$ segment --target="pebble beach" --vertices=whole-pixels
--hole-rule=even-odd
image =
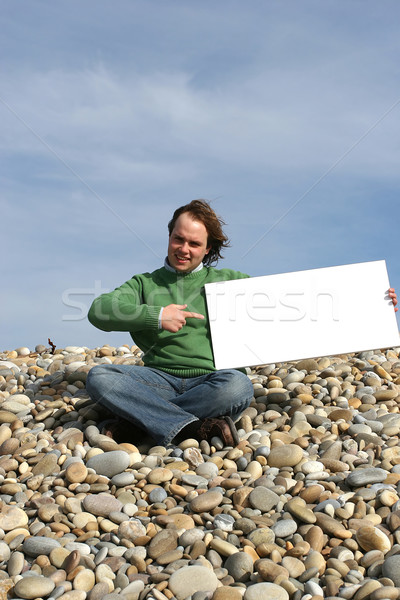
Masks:
[[[84,386],[88,371],[98,363],[142,364],[140,350],[135,346],[90,348],[70,346],[62,349],[40,345],[0,352],[0,599],[122,600],[394,600],[400,597],[400,347],[247,368],[254,390],[254,401],[236,423],[241,441],[237,447],[225,447],[218,437],[209,442],[186,439],[178,446],[160,447],[132,427],[132,433],[120,444],[103,434],[99,425],[108,415],[91,400]]]

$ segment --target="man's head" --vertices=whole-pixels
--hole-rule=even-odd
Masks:
[[[193,271],[201,262],[208,266],[222,258],[221,249],[229,246],[229,240],[222,231],[223,220],[217,216],[205,200],[193,200],[192,202],[177,209],[168,225],[169,233],[168,260],[171,266],[181,272]]]

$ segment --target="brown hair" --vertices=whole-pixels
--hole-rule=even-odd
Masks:
[[[229,239],[223,232],[222,227],[225,223],[214,211],[210,206],[208,202],[202,199],[198,199],[192,201],[188,204],[176,209],[171,220],[167,223],[170,236],[180,215],[187,212],[191,214],[194,220],[202,222],[207,230],[208,238],[208,245],[211,247],[209,253],[205,255],[203,262],[206,267],[224,257],[221,254],[221,249],[229,246]]]

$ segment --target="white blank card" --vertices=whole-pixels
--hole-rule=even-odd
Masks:
[[[393,305],[387,293],[390,286],[385,261],[377,261],[215,283],[205,285],[214,356],[215,367],[219,369],[280,362],[373,349],[399,346],[399,333]]]

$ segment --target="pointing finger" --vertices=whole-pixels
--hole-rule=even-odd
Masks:
[[[185,319],[190,318],[204,319],[205,318],[204,315],[198,314],[200,313],[190,312],[186,312],[185,310],[184,316],[185,314]]]

